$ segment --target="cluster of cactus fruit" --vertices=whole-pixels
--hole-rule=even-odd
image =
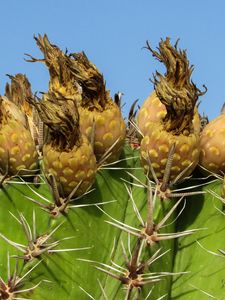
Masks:
[[[100,299],[104,300],[179,299],[225,299],[224,269],[225,247],[224,229],[225,179],[225,115],[223,109],[220,116],[208,123],[198,113],[198,99],[208,90],[200,91],[191,79],[193,66],[189,64],[186,51],[180,50],[177,43],[173,46],[169,38],[160,41],[158,49],[154,51],[148,42],[146,47],[154,57],[166,66],[165,75],[158,72],[153,77],[154,91],[145,101],[139,111],[135,110],[135,100],[126,123],[121,112],[121,93],[116,94],[113,101],[107,88],[103,76],[84,53],[67,53],[50,43],[48,37],[40,35],[34,39],[44,56],[41,60],[28,55],[28,62],[42,62],[47,66],[50,76],[48,92],[42,93],[41,98],[32,94],[30,83],[24,74],[9,75],[11,82],[6,85],[5,95],[0,97],[0,272],[0,300],[29,299]],[[213,286],[208,285],[209,275]]]

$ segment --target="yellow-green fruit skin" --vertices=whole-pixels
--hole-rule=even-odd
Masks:
[[[116,104],[112,103],[113,104],[107,106],[105,110],[101,112],[97,111],[91,111],[87,109],[81,107],[79,108],[80,122],[80,128],[81,132],[87,136],[90,141],[91,137],[94,127],[94,152],[98,162],[109,148],[116,142],[115,146],[111,149],[112,154],[107,160],[107,162],[111,162],[116,161],[119,157],[123,148],[125,140],[126,132],[126,126],[123,118],[119,108]]]
[[[142,164],[147,173],[149,169],[149,158],[158,179],[162,179],[165,171],[165,168],[168,157],[169,151],[173,144],[177,145],[176,146],[171,169],[170,179],[172,179],[179,175],[183,170],[189,166],[183,177],[189,176],[192,172],[198,163],[200,150],[199,149],[199,134],[193,133],[188,136],[182,135],[174,135],[171,133],[164,130],[162,123],[156,122],[149,122],[147,129],[148,129],[148,134],[143,137],[140,148],[141,158]]]
[[[8,165],[8,171],[9,175],[20,175],[35,174],[32,172],[38,168],[38,156],[35,145],[29,130],[23,126],[23,124],[13,119],[9,119],[7,124],[2,125],[0,132],[0,166],[4,173],[7,169],[7,163]]]
[[[166,115],[166,109],[164,104],[162,104],[155,92],[152,92],[147,98],[144,102],[138,113],[137,118],[137,124],[140,131],[143,136],[145,136],[148,132],[148,126],[150,122],[158,122],[163,119]],[[196,107],[193,119],[193,126],[196,133],[200,132],[201,125],[200,118]]]
[[[55,178],[59,191],[62,191],[63,196],[68,196],[81,181],[81,183],[76,192],[75,195],[76,196],[80,195],[86,192],[91,186],[94,182],[97,169],[96,163],[96,159],[91,146],[86,137],[82,135],[81,139],[81,143],[79,147],[75,146],[69,151],[64,151],[58,150],[50,144],[44,145],[43,150],[43,154],[44,172],[48,177],[48,174],[52,174]]]
[[[200,141],[200,150],[201,148],[200,156],[200,160],[199,162],[201,166],[210,171],[219,174],[222,172],[225,172],[225,114],[222,114],[207,124],[203,130],[201,134]]]

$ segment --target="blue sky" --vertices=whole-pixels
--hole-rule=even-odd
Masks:
[[[192,78],[200,89],[204,83],[208,88],[208,93],[201,98],[200,113],[205,112],[211,120],[218,115],[225,98],[225,0],[190,0],[186,1],[170,0],[153,1],[149,0],[115,0],[111,1],[103,0],[40,0],[36,1],[20,0],[9,0],[0,2],[1,15],[0,22],[0,35],[1,39],[0,54],[0,93],[4,94],[4,87],[7,80],[6,74],[26,73],[31,83],[33,91],[47,91],[49,77],[47,69],[40,63],[28,63],[24,61],[24,53],[28,53],[36,57],[42,56],[33,39],[33,34],[47,34],[51,42],[70,52],[77,52],[84,50],[88,56],[97,66],[104,75],[107,84],[107,88],[111,91],[111,95],[120,90],[124,93],[123,101],[124,105],[123,112],[126,117],[131,103],[139,97],[139,106],[143,103],[144,99],[152,92],[153,88],[152,84],[149,80],[156,69],[164,72],[164,68],[153,58],[144,47],[147,39],[154,49],[161,38],[170,37],[173,44],[180,37],[180,47],[187,49],[189,60],[195,67]]]

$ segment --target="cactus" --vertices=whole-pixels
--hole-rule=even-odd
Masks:
[[[172,299],[207,299],[211,298],[224,300],[225,294],[223,282],[225,277],[224,274],[224,260],[219,253],[218,249],[224,250],[224,226],[223,203],[218,198],[221,193],[221,182],[218,181],[208,184],[203,188],[206,192],[205,196],[196,198],[197,197],[190,198],[187,202],[187,206],[182,219],[182,222],[178,222],[177,227],[178,230],[186,230],[193,227],[204,228],[196,234],[180,240],[178,245],[174,268],[175,271],[180,268],[191,271],[183,278],[179,278],[173,285]],[[215,284],[209,285],[206,278],[211,278]],[[217,258],[212,254],[217,252]]]
[[[5,267],[2,271],[1,277],[6,279],[7,275],[5,260],[8,252],[11,256],[16,256],[20,267],[20,277],[31,269],[29,285],[25,283],[21,290],[32,289],[22,294],[27,299],[40,299],[60,297],[64,299],[73,299],[77,297],[81,299],[131,299],[137,294],[140,299],[145,299],[150,292],[150,299],[158,299],[165,294],[165,299],[172,299],[179,296],[182,300],[187,290],[187,298],[194,293],[200,300],[202,292],[198,288],[222,299],[221,281],[223,277],[220,261],[208,265],[207,259],[212,259],[205,249],[213,251],[224,248],[222,215],[215,209],[212,195],[208,192],[204,194],[188,197],[186,204],[182,198],[178,201],[155,199],[154,185],[150,191],[146,184],[146,177],[139,167],[140,163],[137,157],[138,152],[128,148],[125,155],[127,159],[118,164],[121,169],[109,170],[101,170],[98,174],[93,191],[68,205],[68,210],[62,213],[56,217],[45,209],[46,201],[53,203],[51,189],[41,176],[39,184],[26,182],[22,179],[9,179],[3,183],[1,191],[1,222],[0,226],[1,262]],[[130,252],[134,254],[142,243],[139,264],[143,263],[143,275],[137,278],[143,278],[146,282],[140,290],[138,284],[133,287],[131,296],[126,297],[126,293],[121,286],[128,287]],[[30,259],[26,250],[29,245],[28,241],[29,231],[35,232],[36,244],[42,242],[40,254]],[[154,211],[154,227],[150,218],[146,224],[148,196],[157,201]],[[212,265],[215,271],[218,270],[212,290],[207,290],[207,272],[211,272]],[[217,183],[207,183],[203,190],[218,192],[221,184]],[[178,205],[182,205],[178,211],[185,209],[177,221],[173,223]],[[217,201],[217,208],[222,209],[221,202]],[[154,231],[147,233],[147,226]],[[188,180],[190,185],[198,185]],[[151,205],[148,205],[148,211],[151,211]],[[16,258],[10,258],[11,264]],[[200,279],[199,271],[203,272]],[[124,182],[117,179],[122,177]],[[177,236],[177,243],[173,238]],[[33,269],[37,262],[41,262]],[[202,257],[203,263],[199,266]],[[202,245],[197,245],[196,240]]]
[[[79,92],[79,87],[75,82],[72,88],[63,79],[67,69],[54,67],[64,61],[58,48],[51,45],[56,52],[50,74],[49,92],[45,93],[42,100],[36,99],[30,95],[25,95],[26,105],[34,107],[35,112],[43,122],[45,136],[43,147],[43,152],[39,151],[40,169],[30,173],[32,180],[22,174],[5,174],[7,159],[3,159],[0,195],[0,300],[15,299],[52,300],[58,298],[63,300],[78,299],[124,300],[195,299],[205,299],[209,297],[221,300],[225,297],[223,282],[224,278],[224,211],[224,177],[212,173],[205,178],[197,168],[190,178],[185,176],[183,171],[174,177],[172,172],[173,164],[176,159],[175,145],[171,144],[164,158],[165,162],[161,167],[163,176],[159,177],[150,156],[147,175],[142,165],[142,149],[133,145],[138,144],[135,120],[134,104],[131,110],[127,132],[127,143],[123,148],[120,159],[113,163],[96,165],[91,145],[80,131],[77,105],[82,96]],[[83,139],[91,157],[87,161],[95,164],[91,167],[80,166],[86,177],[90,168],[94,169],[93,176],[86,186],[87,178],[83,177],[76,185],[68,188],[68,184],[59,177],[68,166],[70,159],[65,158],[62,163],[60,154],[56,157],[54,151],[65,151],[65,155],[72,155],[81,163],[79,147]],[[31,114],[23,106],[20,110],[18,121],[33,119]],[[80,171],[73,168],[73,174],[69,174],[68,181],[73,180]],[[10,98],[12,91],[8,86],[6,96]],[[32,130],[32,121],[25,129]],[[61,163],[61,169],[53,169]],[[34,133],[35,143],[40,139],[36,137]],[[22,77],[16,75],[12,80]],[[209,286],[209,277],[213,284]],[[45,64],[48,57],[46,51]],[[77,154],[73,147],[79,150]]]

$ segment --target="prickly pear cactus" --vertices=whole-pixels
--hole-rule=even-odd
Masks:
[[[18,172],[11,172],[10,165],[13,157],[9,145],[6,150],[7,158],[2,158],[0,186],[0,300],[31,299],[35,300],[72,299],[120,300],[201,299],[225,299],[224,274],[225,241],[224,236],[224,177],[219,174],[202,175],[200,167],[189,176],[198,159],[174,173],[177,162],[176,142],[167,141],[167,149],[160,167],[160,175],[151,154],[161,150],[150,141],[146,149],[143,168],[143,150],[138,143],[135,120],[130,117],[127,132],[127,142],[122,151],[122,155],[116,161],[109,159],[113,152],[113,145],[106,149],[102,158],[86,169],[82,163],[90,163],[81,147],[83,139],[87,141],[92,156],[95,143],[94,136],[88,140],[80,130],[79,101],[83,96],[87,101],[87,94],[83,95],[78,86],[85,88],[88,78],[79,77],[79,83],[66,80],[69,73],[66,64],[69,57],[49,42],[45,36],[45,61],[50,70],[49,92],[43,94],[43,99],[36,99],[24,89],[30,88],[29,84],[23,85],[23,80],[14,80],[25,77],[18,76],[12,77],[16,90],[8,85],[5,96],[0,103],[0,108],[4,100],[10,101],[10,95],[18,96],[16,92],[22,90],[24,99],[13,104],[22,117],[13,121],[18,122],[23,120],[26,131],[35,127],[35,131],[29,135],[34,149],[36,144],[35,159],[36,169],[31,171],[25,166],[25,172],[15,168]],[[199,92],[190,79],[192,69],[186,59],[186,53],[170,46],[167,38],[164,46],[169,47],[169,53],[175,66],[181,65],[177,71],[180,79],[192,90]],[[187,125],[180,135],[182,140],[195,133],[197,141],[200,137],[192,122],[197,96],[194,92]],[[185,103],[186,87],[172,80],[176,87],[171,93],[181,93],[182,103]],[[71,159],[77,162],[80,169],[68,171],[68,164]],[[124,129],[119,142],[119,153],[124,142]],[[173,124],[173,117],[164,113],[165,119]],[[49,154],[50,150],[61,153],[55,158]],[[0,123],[1,133],[4,137],[5,123]],[[1,109],[0,121],[5,120],[5,111]],[[79,182],[74,180],[79,172],[83,172]],[[91,167],[93,175],[88,182],[88,171]],[[183,161],[188,160],[184,150],[182,156]],[[175,139],[177,132],[168,134]],[[194,147],[200,152],[198,142]],[[28,106],[30,115],[23,108]],[[164,77],[158,74],[160,80],[164,81]],[[88,83],[95,84],[92,77]],[[158,100],[164,100],[162,94]],[[38,61],[32,57],[30,61]],[[154,83],[160,86],[158,80]],[[209,286],[209,280],[214,283]],[[51,169],[48,165],[51,160]],[[83,187],[86,180],[88,184]],[[13,127],[11,131],[18,129]]]
[[[4,299],[54,299],[58,297],[62,299],[149,299],[189,299],[194,296],[200,299],[207,299],[207,293],[220,299],[224,298],[224,289],[221,284],[224,278],[222,257],[214,257],[212,253],[224,248],[224,225],[223,205],[219,198],[222,182],[204,183],[203,188],[198,186],[199,182],[189,180],[182,188],[185,193],[185,188],[193,186],[198,191],[204,191],[204,194],[190,196],[185,200],[181,197],[176,201],[172,199],[162,199],[155,186],[149,184],[139,164],[138,151],[127,150],[122,160],[115,169],[99,171],[93,190],[81,198],[69,203],[66,211],[54,216],[49,208],[55,201],[48,184],[41,176],[38,183],[26,182],[22,179],[11,179],[4,181],[1,190],[1,220],[0,224],[1,276],[7,286],[11,286],[10,275],[22,281],[12,289],[13,297]],[[214,284],[210,289],[207,284],[208,274],[212,274]],[[16,276],[13,272],[17,268]],[[9,263],[6,262],[9,255]],[[4,285],[2,281],[1,291]]]

